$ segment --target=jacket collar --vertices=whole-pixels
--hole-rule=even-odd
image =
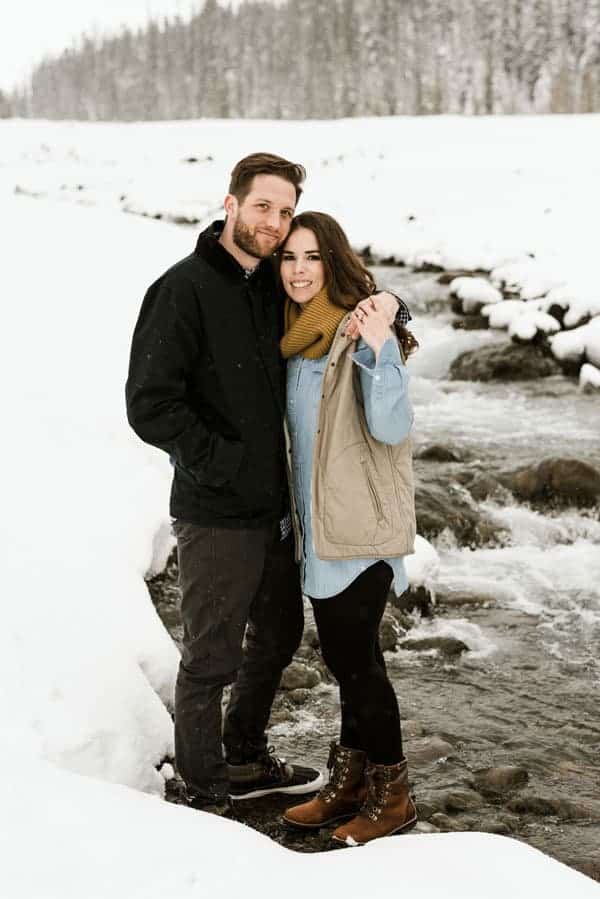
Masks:
[[[225,222],[221,220],[215,220],[203,231],[199,234],[194,252],[216,271],[234,281],[249,280],[246,271],[235,258],[219,241]],[[262,260],[251,275],[252,280],[256,275],[270,269],[270,264],[268,260]]]

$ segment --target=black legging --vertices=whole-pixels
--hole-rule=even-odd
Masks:
[[[393,687],[388,678],[378,638],[378,633],[393,575],[391,568],[386,562],[379,561],[367,569],[342,592],[332,597],[321,599],[311,598],[324,661],[339,683],[342,717],[340,742],[345,747],[365,750],[370,763],[390,765],[399,762],[403,757],[400,719],[397,700]]]

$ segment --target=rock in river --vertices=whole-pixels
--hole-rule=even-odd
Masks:
[[[433,649],[438,650],[441,654],[451,658],[458,657],[464,652],[469,651],[469,647],[462,641],[456,638],[440,636],[434,636],[423,638],[413,638],[401,641],[400,647],[405,650],[418,651],[425,651]]]
[[[600,815],[600,802],[576,802],[571,800],[554,797],[544,797],[533,795],[528,795],[511,800],[508,804],[509,809],[518,814],[529,814],[539,816],[554,816],[564,820],[597,820]]]
[[[321,677],[318,671],[299,661],[293,661],[284,671],[281,682],[281,689],[289,691],[314,687],[320,683]]]
[[[480,808],[484,803],[483,797],[476,791],[469,789],[453,789],[444,793],[444,807],[446,811],[452,813],[470,811]]]
[[[309,699],[311,694],[309,689],[305,688],[295,688],[297,689],[290,690],[287,695],[294,705],[299,706],[304,705]]]
[[[453,532],[460,544],[474,546],[488,542],[496,533],[498,526],[489,521],[462,485],[452,482],[442,484],[419,478],[416,484],[415,501],[418,533],[428,539],[437,536],[447,528]]]
[[[503,483],[518,497],[525,500],[548,499],[556,499],[580,505],[588,505],[600,500],[600,472],[589,463],[573,458],[549,458],[535,465],[527,466],[501,476]]]
[[[451,365],[449,375],[450,379],[483,381],[496,380],[504,381],[529,380],[561,373],[561,368],[558,362],[537,345],[523,345],[509,343],[500,345],[493,344],[463,353],[456,358]]]
[[[394,651],[397,647],[399,635],[399,627],[394,616],[391,612],[385,612],[379,628],[379,640],[381,651]]]
[[[453,745],[439,735],[435,735],[421,740],[412,741],[407,751],[407,755],[409,760],[409,764],[418,767],[422,764],[429,762],[436,762],[454,755],[456,751]]]
[[[461,462],[464,458],[463,454],[443,444],[433,444],[424,448],[417,453],[416,458],[427,461],[448,462]]]
[[[430,823],[443,832],[467,832],[471,830],[471,824],[470,820],[464,820],[457,818],[453,818],[443,813],[437,813],[432,816]]]
[[[474,785],[479,792],[495,795],[504,794],[524,786],[529,781],[529,773],[525,768],[513,766],[498,766],[481,769],[474,773]]]

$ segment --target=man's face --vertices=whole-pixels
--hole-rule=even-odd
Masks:
[[[241,205],[233,195],[228,195],[225,202],[228,224],[231,223],[233,241],[240,250],[257,259],[261,259],[270,256],[287,237],[296,204],[296,194],[294,186],[289,182],[277,176],[271,175],[258,175],[253,178],[250,190]]]

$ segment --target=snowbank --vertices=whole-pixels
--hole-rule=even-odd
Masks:
[[[0,892],[8,899],[108,899],[179,899],[210,897],[260,899],[274,891],[295,899],[341,895],[349,899],[386,899],[397,891],[409,892],[418,899],[438,899],[442,896],[464,899],[527,899],[534,894],[550,899],[599,899],[600,885],[518,841],[493,835],[456,833],[429,835],[407,835],[377,842],[360,849],[317,854],[293,853],[243,825],[166,803],[122,786],[108,785],[37,763],[24,774],[2,779],[0,790],[3,817],[10,824],[0,832]]]
[[[168,511],[169,464],[159,452],[142,446],[129,429],[125,420],[124,393],[130,335],[145,287],[168,263],[185,253],[188,240],[178,230],[107,212],[10,197],[2,206],[9,219],[14,246],[3,262],[7,340],[0,357],[5,435],[3,444],[2,493],[5,513],[0,524],[3,588],[0,660],[0,716],[11,723],[7,738],[25,754],[40,756],[70,770],[162,794],[164,783],[155,766],[172,750],[171,706],[178,653],[148,599],[144,573],[162,567],[170,546]]]

